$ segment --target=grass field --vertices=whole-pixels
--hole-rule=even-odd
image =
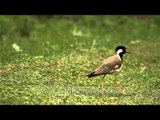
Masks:
[[[23,104],[42,105],[99,105],[111,105],[109,104],[122,105],[160,104],[160,53],[160,16],[89,16],[84,16],[0,16],[0,104],[15,105]],[[114,85],[114,76],[110,75],[106,76],[104,85],[105,93],[103,97],[101,94],[101,77],[97,77],[89,79],[85,76],[96,68],[105,58],[114,54],[114,48],[119,45],[125,45],[131,53],[124,55],[124,65],[122,70],[118,77],[118,84],[123,88],[123,92],[118,88],[120,87]]]

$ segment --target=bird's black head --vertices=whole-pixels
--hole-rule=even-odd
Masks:
[[[125,46],[117,46],[115,50],[116,53],[118,54],[122,54],[129,53],[129,52],[126,48]]]

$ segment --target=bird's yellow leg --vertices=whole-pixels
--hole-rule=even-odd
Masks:
[[[104,94],[104,77],[107,75],[105,74],[102,78],[101,87],[101,91],[103,97]]]
[[[104,80],[102,78],[101,89],[102,97],[104,94]]]
[[[115,78],[113,84],[116,88],[118,86],[117,81],[117,75],[115,75]]]
[[[117,82],[117,76],[116,74],[113,85],[115,85],[116,88],[119,88],[117,89],[123,93],[125,92],[125,91],[121,85]]]

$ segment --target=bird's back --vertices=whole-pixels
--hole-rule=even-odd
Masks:
[[[109,57],[103,61],[103,63],[90,74],[89,73],[88,77],[92,77],[105,74],[110,74],[115,72],[119,69],[120,69],[122,62],[122,61],[119,56],[115,55],[110,57]]]

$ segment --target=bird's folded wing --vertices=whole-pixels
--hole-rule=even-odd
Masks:
[[[120,59],[116,56],[111,56],[113,57],[110,57],[104,60],[103,64],[101,64],[96,70],[95,68],[95,73],[93,73],[99,75],[104,74],[109,74],[114,72],[120,68],[121,67],[121,63],[122,63]]]

